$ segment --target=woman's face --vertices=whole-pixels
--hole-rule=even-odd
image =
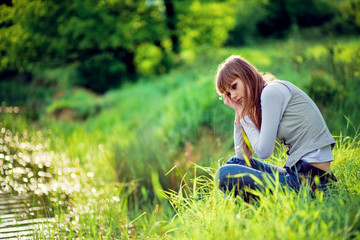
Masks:
[[[241,104],[243,103],[243,100],[245,95],[245,91],[246,89],[244,83],[238,78],[231,83],[229,88],[227,90],[226,94],[235,102]]]

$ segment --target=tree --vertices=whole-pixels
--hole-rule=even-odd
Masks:
[[[180,5],[179,3],[179,19],[178,26],[181,44],[181,49],[187,49],[196,48],[202,45],[217,46],[217,47],[222,46],[228,37],[228,33],[234,26],[234,21],[235,11],[234,6],[231,1],[196,1],[185,1]]]
[[[177,31],[178,18],[176,13],[174,4],[172,0],[164,0],[164,4],[166,11],[167,21],[167,26],[170,32],[170,36],[172,43],[172,49],[174,53],[179,53],[180,49],[179,39]]]
[[[11,6],[1,5],[0,26],[7,26],[0,28],[0,51],[1,55],[0,72],[10,69],[20,72],[33,71],[34,67],[49,68],[76,64],[82,79],[79,83],[96,91],[102,92],[117,85],[125,79],[133,77],[136,73],[136,68],[134,60],[137,48],[144,43],[156,43],[161,42],[168,37],[165,21],[165,16],[158,6],[148,5],[143,1],[134,0],[124,1],[120,0],[106,1],[80,0],[49,1],[33,0],[18,0]]]

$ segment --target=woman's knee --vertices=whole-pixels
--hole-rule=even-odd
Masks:
[[[223,189],[224,187],[228,187],[234,184],[233,181],[238,182],[240,177],[239,178],[239,174],[245,173],[246,171],[243,166],[236,164],[228,164],[221,166],[216,172],[214,178],[215,182],[219,188]]]
[[[231,165],[222,165],[216,172],[214,178],[215,183],[216,187],[223,191],[232,187],[230,183],[229,185],[229,175],[231,175],[231,171],[229,171],[229,168],[231,168]]]
[[[255,158],[253,158],[249,159],[249,160],[248,163],[247,162],[246,160],[238,158],[235,154],[234,156],[230,157],[226,163],[224,164],[236,164],[246,166],[251,167],[257,167],[255,166],[259,164],[257,164],[259,160]],[[250,162],[250,166],[249,165],[249,164]]]
[[[231,190],[235,188],[235,190],[239,190],[243,189],[247,187],[251,189],[259,189],[260,187],[257,182],[263,182],[264,178],[263,173],[249,167],[241,165],[235,164],[228,164],[220,167],[216,172],[214,177],[217,187],[222,190]],[[259,180],[255,181],[255,179],[256,178]]]
[[[235,155],[231,157],[230,157],[225,164],[241,164],[242,160],[236,157],[238,156]]]
[[[223,180],[223,178],[224,168],[222,168],[226,165],[222,166],[215,172],[215,174],[214,178],[215,182],[219,184],[219,182]]]

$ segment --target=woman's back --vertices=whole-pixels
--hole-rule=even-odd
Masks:
[[[282,143],[290,148],[287,152],[289,156],[286,162],[286,166],[292,167],[303,155],[331,144],[335,144],[335,141],[328,129],[324,120],[316,104],[299,88],[287,81],[274,80],[271,84],[283,84],[291,91],[291,97],[280,121],[278,131],[276,136],[284,142]]]

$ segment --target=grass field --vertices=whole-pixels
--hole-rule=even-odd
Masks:
[[[322,42],[309,42],[293,39],[280,42],[269,42],[261,45],[238,48],[200,49],[193,59],[167,74],[155,77],[141,79],[134,83],[125,84],[122,88],[112,90],[101,96],[96,95],[84,89],[77,89],[54,100],[37,122],[30,122],[20,114],[1,113],[1,126],[5,137],[8,128],[19,142],[30,142],[35,146],[41,143],[43,147],[30,152],[44,155],[49,163],[46,171],[52,174],[54,181],[65,186],[49,191],[48,196],[54,207],[57,223],[52,226],[54,237],[58,234],[60,238],[167,239],[231,239],[240,238],[263,239],[360,239],[360,153],[358,132],[360,116],[358,109],[360,102],[358,86],[359,82],[360,42],[356,39],[339,39]],[[318,104],[337,142],[334,152],[335,160],[331,168],[339,180],[335,187],[326,194],[317,193],[315,198],[311,197],[307,188],[298,194],[273,189],[273,194],[259,193],[259,201],[251,204],[245,203],[241,198],[227,197],[213,186],[213,173],[232,153],[233,112],[223,105],[216,94],[213,82],[217,65],[231,54],[240,54],[256,65],[261,71],[274,73],[279,79],[289,80],[305,90]],[[267,161],[280,166],[284,164],[286,157],[282,147]],[[44,237],[39,233],[38,238]]]

